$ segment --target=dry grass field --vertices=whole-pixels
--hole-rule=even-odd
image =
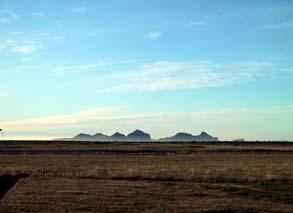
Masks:
[[[213,143],[96,143],[74,142],[22,142],[8,141],[0,143],[0,212],[293,212],[293,146],[289,143]]]

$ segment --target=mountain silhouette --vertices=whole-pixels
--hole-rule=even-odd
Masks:
[[[144,132],[140,130],[136,130],[133,132],[128,134],[127,136],[127,140],[132,141],[147,141],[151,140],[151,138],[150,134]]]
[[[79,141],[111,141],[111,138],[110,137],[105,135],[101,133],[97,133],[94,135],[87,134],[83,133],[81,133],[72,138],[72,140]]]
[[[101,133],[96,133],[96,134],[92,136],[92,139],[96,141],[111,141],[112,140],[111,137],[108,136]]]
[[[182,133],[177,133],[177,134],[171,137],[161,138],[160,141],[218,141],[218,138],[210,135],[205,132],[201,132],[201,134],[199,135],[194,136],[194,135],[188,133],[180,132]]]
[[[216,137],[214,137],[210,135],[205,132],[201,132],[201,134],[197,136],[195,136],[195,138],[196,140],[194,141],[218,141],[218,138]]]
[[[117,141],[123,141],[127,140],[127,139],[125,135],[118,132],[114,133],[111,137],[112,140]]]
[[[72,138],[73,140],[82,141],[92,141],[93,140],[92,135],[83,133],[81,133]]]
[[[140,130],[136,130],[125,136],[125,135],[118,132],[115,133],[111,136],[106,135],[101,133],[97,133],[93,135],[82,133],[79,134],[72,138],[68,139],[62,139],[64,140],[85,141],[150,141],[152,140],[150,134],[144,132]],[[180,132],[175,135],[171,137],[168,137],[159,139],[159,141],[181,141],[185,142],[190,141],[218,141],[218,138],[210,135],[205,132],[201,132],[201,134],[199,135],[193,135],[189,133]]]

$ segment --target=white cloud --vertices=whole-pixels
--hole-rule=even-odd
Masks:
[[[17,14],[11,11],[7,10],[0,10],[0,23],[7,23],[20,18],[21,17]]]
[[[80,14],[85,14],[87,12],[87,8],[85,7],[76,7],[71,9],[73,10],[73,11]]]
[[[21,35],[23,33],[18,31],[12,31],[14,32],[10,32],[14,35]]]
[[[20,61],[23,63],[28,63],[32,61],[33,61],[33,57],[24,57],[20,58]]]
[[[247,139],[286,139],[291,133],[290,127],[292,123],[288,116],[293,116],[293,105],[286,106],[278,106],[258,108],[224,108],[204,110],[196,110],[188,112],[183,111],[174,113],[169,111],[152,113],[127,113],[120,107],[99,107],[70,114],[49,116],[29,119],[6,121],[0,121],[0,125],[5,131],[8,137],[13,138],[13,134],[20,136],[22,134],[25,136],[30,135],[34,136],[39,135],[44,135],[50,138],[65,136],[66,133],[71,132],[68,136],[72,136],[82,132],[89,133],[102,132],[106,134],[111,134],[116,131],[128,132],[138,128],[150,133],[155,138],[163,137],[172,135],[179,131],[183,131],[197,134],[201,131],[206,131],[223,139],[233,139],[239,137],[244,137]],[[276,114],[280,118],[286,118],[288,127],[284,131],[284,120],[275,119]],[[274,130],[271,129],[271,122],[275,124]],[[261,124],[262,128],[255,128],[260,126]]]
[[[12,121],[0,121],[0,123],[3,129],[11,130],[16,131],[36,131],[50,129],[57,129],[61,127],[68,127],[68,126],[90,121],[98,120],[101,119],[105,119],[105,116],[110,114],[118,110],[117,108],[112,108],[98,107],[100,108],[95,108],[83,111],[76,113],[65,115],[56,115],[44,117],[28,119]]]
[[[271,30],[277,29],[292,28],[293,26],[293,21],[287,21],[289,22],[285,22],[273,24],[270,24],[266,25],[262,28],[267,29],[273,29]]]
[[[186,25],[189,27],[197,27],[206,25],[206,23],[202,21],[194,21],[190,22]]]
[[[33,41],[29,41],[25,42],[21,44],[14,46],[13,51],[21,54],[29,54],[34,53],[42,49],[43,47],[39,44]]]
[[[61,66],[54,68],[52,72],[56,74],[74,73],[81,72],[85,72],[91,70],[93,70],[100,67],[108,66],[113,64],[113,62],[109,62],[105,61],[106,62],[101,62],[89,64],[78,65],[68,66]]]
[[[24,54],[29,54],[34,53],[42,49],[43,48],[42,45],[34,41],[19,41],[12,39],[5,39],[7,40],[3,40],[0,45],[0,50],[6,50],[17,53]]]
[[[147,34],[144,36],[148,39],[154,40],[159,38],[160,36],[161,38],[162,33],[160,32],[151,32]]]
[[[65,40],[66,39],[62,36],[52,36],[51,38],[55,41],[61,42]]]
[[[34,31],[31,36],[32,37],[36,38],[38,40],[53,40],[58,42],[62,42],[66,40],[65,39],[64,35],[58,34],[53,33],[44,31]]]
[[[61,115],[54,115],[43,117],[33,118],[20,120],[2,121],[0,119],[0,125],[2,129],[9,133],[18,134],[30,134],[35,135],[42,134],[48,134],[56,132],[60,132],[68,130],[68,129],[77,131],[76,134],[83,130],[87,132],[92,130],[97,131],[100,129],[109,128],[110,130],[114,126],[120,126],[122,129],[126,125],[130,125],[135,129],[136,123],[140,123],[142,121],[156,119],[162,115],[155,113],[131,114],[126,114],[126,115],[122,112],[120,107],[98,107],[96,108],[90,109],[82,111],[76,113]]]
[[[32,15],[38,17],[44,17],[47,15],[45,13],[41,12],[33,12]]]
[[[211,87],[216,87],[228,85],[251,80],[261,76],[265,76],[270,74],[270,69],[273,65],[268,62],[244,62],[220,64],[204,61],[159,61],[146,64],[140,65],[132,70],[113,74],[109,76],[112,80],[113,84],[105,88],[101,88],[96,92],[100,93],[115,92],[120,92],[132,90],[139,91],[153,91],[167,89],[193,89]]]
[[[100,68],[102,68],[106,69],[118,67],[120,70],[122,67],[136,65],[141,60],[135,59],[126,59],[124,60],[116,60],[118,61],[104,60],[98,61],[94,63],[85,64],[73,65],[60,65],[56,67],[51,70],[51,73],[56,74],[62,74],[79,73],[86,72],[90,71],[97,70]]]
[[[66,41],[65,35],[67,34],[58,34],[46,31],[42,31],[34,30],[36,31],[27,32],[23,32],[15,31],[9,32],[9,31],[1,38],[0,39],[0,51],[7,51],[26,55],[38,52],[44,49],[45,45],[49,45],[53,42],[50,41],[59,42],[57,43]]]
[[[0,50],[5,50],[11,48],[12,48],[17,45],[18,42],[15,40],[11,39],[7,39],[3,41],[1,41],[0,46]]]

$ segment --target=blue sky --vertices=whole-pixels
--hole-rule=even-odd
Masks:
[[[250,140],[293,140],[293,93],[293,1],[260,1],[153,0],[73,1],[49,1],[23,0],[0,0],[0,127],[4,129],[6,138],[42,138],[68,137],[83,132],[91,133],[100,132],[110,134],[116,131],[126,133],[139,128],[151,133],[154,138],[171,135],[183,131],[195,134],[206,131],[225,140],[241,137]]]

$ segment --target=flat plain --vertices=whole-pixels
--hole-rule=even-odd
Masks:
[[[0,146],[0,212],[293,212],[293,143],[221,142],[194,142],[190,143],[172,142],[165,143],[153,142],[138,143],[130,142],[115,142],[111,143],[44,141],[1,141]]]

